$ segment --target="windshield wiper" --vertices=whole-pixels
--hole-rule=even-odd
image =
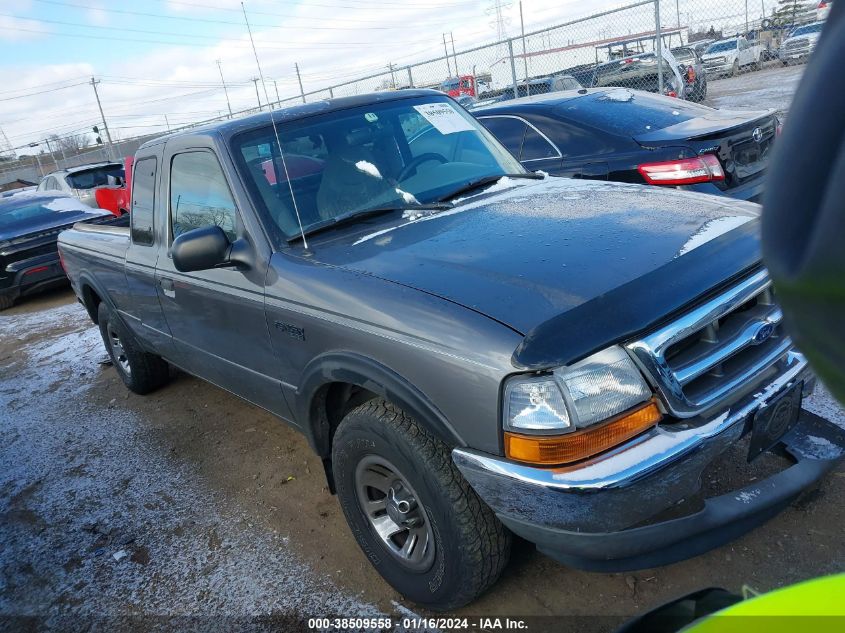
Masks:
[[[542,179],[546,177],[541,174],[530,172],[525,173],[503,174],[483,177],[473,181],[459,187],[448,194],[440,197],[438,201],[445,201],[457,196],[488,185],[493,184],[506,177],[516,179]]]
[[[349,212],[314,224],[304,230],[304,235],[307,236],[350,223],[366,218],[385,214],[396,211],[417,210],[434,210],[439,211],[451,209],[453,205],[441,202],[428,204],[394,204]],[[303,238],[303,234],[299,233],[288,238],[288,242],[294,242]]]

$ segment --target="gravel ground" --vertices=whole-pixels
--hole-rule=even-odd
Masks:
[[[269,415],[200,380],[177,373],[170,385],[144,398],[129,393],[108,365],[98,332],[68,290],[25,302],[0,316],[0,544],[0,616],[35,616],[58,630],[118,630],[122,621],[130,631],[140,615],[182,628],[232,628],[250,618],[250,626],[285,624],[275,630],[298,630],[297,618],[329,615],[406,614],[413,608],[380,579],[354,544],[335,499],[327,492],[320,466],[301,437]],[[716,584],[737,591],[745,582],[763,591],[809,577],[842,570],[845,565],[845,471],[828,476],[822,487],[752,534],[703,556],[668,567],[630,574],[593,574],[567,569],[540,555],[525,543],[517,544],[510,566],[493,590],[459,613],[467,615],[544,615],[629,617],[685,592]],[[810,408],[845,427],[845,412],[823,391],[810,400]],[[587,620],[599,631],[612,628],[607,620]]]
[[[708,96],[704,103],[713,107],[729,110],[737,108],[763,110],[774,109],[781,120],[785,120],[788,109],[806,65],[783,66],[780,61],[768,63],[762,71],[745,73],[736,77],[711,80],[708,84]]]

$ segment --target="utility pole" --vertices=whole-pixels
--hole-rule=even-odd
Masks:
[[[263,110],[262,109],[262,105],[261,105],[259,93],[257,85],[259,79],[258,77],[254,77],[250,79],[254,82],[259,111]]]
[[[388,67],[391,77],[391,85],[392,89],[396,90],[396,84],[394,72],[393,65],[392,63],[389,63],[387,67]]]
[[[457,58],[455,50],[454,38],[452,33],[450,30],[450,35],[452,50],[452,52],[454,63],[455,72],[456,76],[460,76],[459,74]]]
[[[274,87],[277,100],[277,106],[280,101],[280,98],[278,89],[277,80],[273,80]]]
[[[445,55],[447,63],[447,77],[452,77],[451,65],[449,58],[449,54],[446,42],[445,33],[443,33],[443,42]]]
[[[749,31],[748,14],[748,0],[745,0],[745,36],[747,36]]]
[[[40,160],[38,147],[39,147],[40,143],[30,143],[28,147],[36,148],[35,155],[36,160],[41,177],[43,178],[45,174]]]
[[[302,83],[300,71],[297,63],[295,63],[295,68],[299,85],[302,102],[306,103],[305,95]]]
[[[48,138],[45,138],[45,142],[48,148],[48,152],[50,153],[51,160],[54,164],[54,168],[57,169],[58,167],[55,156],[54,154]]]
[[[97,85],[99,82],[93,76],[91,79],[91,84],[94,90],[95,96],[102,120],[108,144],[109,159],[114,160],[115,158],[113,145],[111,136],[103,111],[97,89]]]
[[[528,84],[528,74],[527,51],[526,44],[522,1],[520,0],[519,5],[520,18],[522,42],[525,80],[526,84],[526,95],[530,96],[530,88]]]
[[[679,2],[679,0],[676,0],[676,20],[677,26],[679,29],[681,25],[680,23]]]
[[[226,99],[229,112],[229,118],[232,118],[233,115],[229,99],[228,91],[225,82],[222,71],[222,64],[219,58],[216,62],[218,66],[220,76]]]

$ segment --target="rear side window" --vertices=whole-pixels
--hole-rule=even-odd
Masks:
[[[236,240],[236,207],[221,168],[215,156],[211,152],[200,151],[178,154],[173,157],[171,165],[170,188],[171,229],[173,238],[193,229],[216,225],[223,229],[231,241]]]
[[[515,157],[519,158],[521,153],[523,140],[527,126],[524,122],[519,119],[507,117],[484,117],[479,120]]]
[[[154,240],[154,214],[155,188],[157,168],[157,161],[155,157],[140,159],[135,165],[132,186],[132,197],[130,218],[132,242],[136,245],[151,246]]]
[[[556,149],[536,130],[529,125],[525,132],[520,160],[525,161],[549,158],[558,156]]]

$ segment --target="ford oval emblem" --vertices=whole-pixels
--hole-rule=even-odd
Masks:
[[[752,342],[755,346],[761,344],[770,338],[774,331],[774,325],[767,322],[765,323],[761,323],[752,337]]]
[[[753,130],[752,134],[752,138],[758,143],[762,142],[763,137],[763,133],[761,127],[757,127]]]

